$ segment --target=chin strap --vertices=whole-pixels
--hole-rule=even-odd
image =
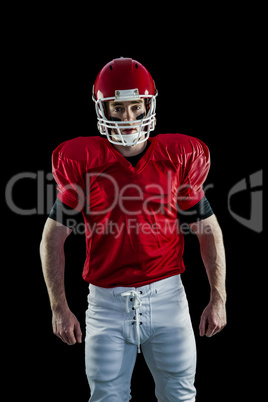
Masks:
[[[144,134],[144,132],[141,132],[139,136],[139,134],[140,133],[129,134],[125,135],[121,134],[121,136],[117,134],[113,134],[110,136],[114,139],[119,141],[123,139],[124,143],[123,145],[128,146],[130,146],[134,145],[138,142],[138,138]],[[146,138],[143,140],[139,141],[139,143],[143,142],[147,139]],[[121,143],[120,145],[122,145]]]

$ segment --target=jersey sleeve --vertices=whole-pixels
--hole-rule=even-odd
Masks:
[[[66,205],[80,212],[83,210],[85,202],[85,186],[83,176],[84,178],[84,164],[82,160],[77,159],[71,144],[67,141],[56,148],[52,155],[52,172],[57,185],[58,193],[57,197]]]
[[[189,142],[185,148],[185,165],[184,172],[181,183],[179,188],[178,197],[178,204],[179,210],[184,211],[192,207],[198,203],[204,196],[203,185],[207,177],[209,171],[210,165],[210,155],[208,147],[201,141],[195,138],[191,137],[189,140]]]

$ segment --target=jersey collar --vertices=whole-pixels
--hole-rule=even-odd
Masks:
[[[123,167],[127,169],[134,174],[136,174],[140,173],[151,159],[153,150],[155,146],[156,140],[156,138],[152,137],[147,140],[151,142],[150,146],[145,153],[138,162],[136,166],[134,167],[120,152],[115,149],[111,143],[107,140],[107,145],[117,160]]]

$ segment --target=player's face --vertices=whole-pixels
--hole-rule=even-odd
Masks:
[[[108,102],[108,118],[113,117],[122,121],[132,121],[137,120],[137,117],[144,113],[146,114],[146,110],[145,106],[144,99],[134,101],[127,101],[123,102],[113,101]],[[133,129],[125,129],[121,130],[122,135],[133,134],[138,132],[138,128],[133,126]]]

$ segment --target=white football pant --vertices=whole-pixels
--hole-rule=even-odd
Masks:
[[[141,348],[146,362],[153,376],[156,388],[155,393],[159,402],[194,402],[196,393],[194,382],[196,366],[196,349],[194,336],[189,313],[188,304],[180,274],[139,288],[119,287],[107,289],[90,285],[88,299],[89,305],[86,315],[86,371],[91,393],[90,402],[126,402],[131,399],[130,390],[131,378],[137,354]],[[146,391],[146,384],[141,385]]]

